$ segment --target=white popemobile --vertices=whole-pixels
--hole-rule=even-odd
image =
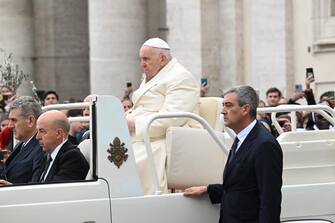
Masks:
[[[90,124],[91,128],[91,138],[78,145],[90,163],[90,169],[86,181],[65,183],[35,184],[4,186],[0,188],[0,216],[1,222],[24,222],[28,223],[43,222],[79,222],[88,223],[99,222],[128,223],[132,222],[143,223],[159,222],[164,223],[217,223],[219,216],[219,205],[210,204],[208,197],[192,198],[184,197],[182,193],[162,194],[157,190],[155,195],[143,195],[141,188],[124,112],[119,100],[112,96],[97,96],[92,103],[78,103],[63,105],[50,105],[43,109],[81,108],[91,106]],[[307,110],[318,112],[335,125],[335,111],[326,106],[316,105],[314,106],[282,106],[275,108],[262,108],[258,112],[272,112],[272,117],[275,125],[281,134],[278,138],[283,150],[284,158],[282,211],[281,216],[282,222],[317,223],[335,222],[335,130],[324,130],[303,132],[297,131],[294,124],[291,132],[282,133],[278,124],[275,119],[275,112],[290,111],[295,118],[295,111]],[[167,163],[168,186],[172,189],[183,189],[190,186],[220,182],[228,149],[232,141],[233,134],[226,128],[224,133],[214,130],[220,130],[220,98],[209,98],[202,101],[206,106],[206,112],[200,110],[200,116],[188,113],[178,113],[173,116],[186,116],[197,119],[206,129],[188,129],[180,127],[173,127],[168,129],[166,138],[168,158]],[[149,146],[148,150],[149,160],[152,165],[152,176],[156,176],[152,157]],[[160,114],[152,118],[151,122],[156,119],[169,117],[170,115]],[[71,121],[86,119],[75,118]],[[146,135],[146,145],[149,140]]]

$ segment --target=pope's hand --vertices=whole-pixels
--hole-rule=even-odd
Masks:
[[[135,119],[130,115],[128,115],[127,118],[128,127],[130,132],[134,132],[135,130]]]

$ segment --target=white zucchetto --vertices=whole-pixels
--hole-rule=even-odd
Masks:
[[[156,48],[165,49],[171,50],[170,49],[170,48],[168,44],[163,40],[157,37],[155,38],[151,38],[144,42],[142,46],[148,46]]]

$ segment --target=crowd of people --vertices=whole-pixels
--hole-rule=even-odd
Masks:
[[[306,77],[305,84],[305,89],[301,91],[294,92],[291,98],[285,98],[281,92],[278,88],[274,87],[269,88],[266,93],[266,100],[267,104],[263,101],[260,100],[258,107],[274,107],[282,105],[299,105],[298,100],[305,100],[304,104],[311,105],[317,105],[315,104],[325,105],[333,109],[335,104],[335,90],[323,92],[318,101],[315,98],[313,91],[310,86],[313,81],[314,83],[314,78],[310,76]],[[316,112],[305,112],[298,111],[296,114],[296,124],[297,131],[316,130],[333,129],[334,125],[329,122],[320,114]],[[288,112],[281,112],[275,115],[278,122],[281,127],[283,132],[287,132],[292,130],[291,114]],[[278,136],[278,132],[275,128],[272,122],[270,114],[258,114],[257,119],[261,121],[264,126],[275,136]]]
[[[334,108],[335,100],[334,91],[326,91],[316,102],[311,85],[314,81],[313,77],[306,77],[305,90],[296,92],[289,98],[285,98],[279,89],[274,87],[268,89],[266,93],[266,102],[258,100],[259,96],[251,86],[242,86],[231,89],[223,95],[223,112],[225,125],[235,131],[237,136],[230,152],[223,176],[224,184],[195,187],[185,190],[185,196],[197,196],[208,192],[213,203],[222,203],[221,217],[226,222],[240,222],[243,217],[239,213],[244,212],[251,220],[272,219],[272,222],[279,222],[281,195],[282,154],[280,146],[274,137],[279,135],[274,127],[269,114],[257,114],[257,107],[274,107],[285,104],[296,104],[304,97],[308,105],[321,104]],[[67,117],[86,116],[90,114],[89,109],[79,110],[57,111],[53,110],[43,113],[41,107],[59,103],[59,95],[54,91],[46,91],[41,101],[43,105],[36,102],[32,97],[24,96],[19,97],[7,86],[2,86],[0,98],[0,153],[1,157],[0,170],[1,176],[0,185],[35,182],[44,182],[74,180],[84,180],[89,168],[87,161],[76,146],[82,141],[90,137],[89,125],[85,122],[69,122]],[[144,73],[143,79],[138,89],[134,91],[131,83],[127,85],[122,102],[130,134],[143,192],[147,194],[153,194],[155,189],[145,148],[143,134],[145,124],[151,115],[163,112],[190,112],[197,113],[199,104],[199,97],[205,97],[209,87],[207,83],[201,86],[191,73],[186,69],[172,56],[170,46],[163,40],[159,38],[151,38],[144,42],[139,51],[140,65]],[[154,121],[149,131],[161,192],[167,192],[165,134],[168,127],[174,126],[199,127],[186,118],[176,119],[172,118]],[[297,119],[291,119],[290,113],[278,113],[277,118],[278,122],[284,132],[291,131],[291,120],[297,120],[296,126],[300,130],[314,130],[335,128],[319,113],[307,113],[297,112]],[[242,165],[249,171],[242,171],[237,160],[244,158],[246,162]],[[241,192],[233,194],[232,190],[249,190],[247,194]],[[89,95],[82,101],[89,102],[94,95]],[[20,142],[13,146],[13,137]],[[242,206],[236,205],[241,203],[240,198],[244,201]]]

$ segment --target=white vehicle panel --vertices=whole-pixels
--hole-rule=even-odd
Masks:
[[[112,222],[123,223],[129,223],[131,222],[144,223],[152,222],[167,223],[217,223],[219,218],[220,205],[211,205],[208,196],[204,196],[195,198],[185,198],[182,193],[177,193],[175,194],[170,194],[146,196],[112,199]]]
[[[87,221],[106,222],[111,222],[108,186],[106,182],[102,180],[99,180],[94,182],[72,183],[62,183],[38,185],[29,185],[10,187],[1,188],[0,193],[0,214],[1,222],[12,223],[23,222],[27,223],[46,222],[50,223],[69,222],[83,222]]]

